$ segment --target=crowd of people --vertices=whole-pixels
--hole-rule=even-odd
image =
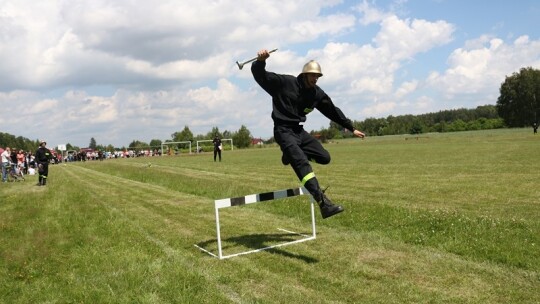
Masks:
[[[3,148],[0,147],[0,152],[2,164],[2,182],[24,180],[24,176],[29,175],[39,175],[39,180],[38,185],[42,186],[46,184],[46,180],[48,172],[48,165],[66,162],[88,161],[124,158],[149,157],[162,155],[161,149],[152,149],[130,150],[109,152],[86,148],[78,151],[68,151],[64,158],[61,153],[57,153],[52,149],[46,148],[46,141],[40,141],[40,145],[35,153],[20,149],[7,147]],[[218,155],[221,162],[221,151],[222,147],[221,142],[217,137],[214,140],[214,150],[215,154],[214,159]]]
[[[97,150],[87,149],[83,149],[79,151],[68,151],[67,155],[65,158],[65,162],[83,161],[100,160],[110,159],[127,158],[142,157],[157,156],[161,156],[161,150],[157,149],[151,150],[150,149],[137,151],[132,150],[120,151],[115,151],[113,152]]]
[[[0,147],[0,151],[2,164],[2,182],[15,181],[20,179],[24,179],[24,175],[34,175],[39,173],[39,163],[36,159],[36,154],[30,151],[25,151],[21,149],[7,147],[3,148]],[[64,162],[86,161],[124,158],[146,157],[153,156],[161,156],[161,150],[156,149],[152,150],[144,150],[136,151],[132,150],[109,152],[86,149],[78,151],[69,151],[65,158],[59,153],[45,147],[41,148],[42,144],[46,144],[43,140],[37,150],[41,149],[47,153],[47,164],[56,164]]]
[[[26,175],[34,175],[36,171],[36,162],[35,157],[33,153],[29,151],[25,151],[21,149],[7,147],[4,149],[0,149],[1,153],[2,169],[2,182],[6,182],[9,180],[15,180],[20,178]]]

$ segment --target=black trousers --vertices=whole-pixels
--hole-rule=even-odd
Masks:
[[[320,201],[321,192],[320,187],[310,164],[310,160],[320,164],[328,164],[331,160],[329,152],[323,148],[322,144],[315,138],[305,131],[302,126],[274,126],[274,138],[279,145],[283,153],[282,161],[284,165],[290,163],[297,176],[305,188],[309,191],[316,201]]]
[[[219,155],[219,161],[221,161],[221,150],[218,148],[214,148],[214,161],[216,161],[216,156]]]
[[[45,185],[47,181],[48,173],[48,169],[49,163],[47,162],[39,162],[38,169],[39,178],[39,182],[40,184]]]

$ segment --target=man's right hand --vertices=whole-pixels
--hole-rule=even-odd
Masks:
[[[264,61],[268,58],[270,57],[270,53],[265,49],[261,49],[257,54],[257,60],[260,61]]]

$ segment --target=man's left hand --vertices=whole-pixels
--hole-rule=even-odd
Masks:
[[[365,134],[362,132],[358,130],[354,130],[353,134],[358,137],[363,138],[365,137]]]

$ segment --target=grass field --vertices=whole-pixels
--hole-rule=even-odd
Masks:
[[[0,184],[0,298],[2,303],[540,303],[540,136],[534,136],[531,130],[518,129],[445,134],[424,134],[420,137],[396,136],[347,140],[326,144],[333,158],[330,166],[312,165],[321,184],[328,187],[328,196],[346,208],[346,212],[322,221],[317,209],[317,239],[220,261],[196,248],[195,244],[217,254],[214,199],[298,187],[293,170],[281,165],[279,148],[224,151],[223,162],[214,163],[211,154],[98,161],[51,166],[47,187],[35,187],[37,177],[29,177],[26,182]],[[221,210],[222,237],[224,254],[231,254],[297,239],[295,235],[276,229],[281,228],[303,233],[310,233],[309,199],[304,196]]]

